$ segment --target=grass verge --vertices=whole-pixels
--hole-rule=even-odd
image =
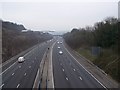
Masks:
[[[114,79],[119,82],[120,82],[120,76],[119,78],[120,72],[120,56],[112,50],[110,49],[102,49],[102,51],[100,55],[98,56],[96,56],[92,55],[91,50],[86,48],[80,48],[76,50],[77,52],[86,58],[91,61],[96,65],[103,70],[108,74]]]

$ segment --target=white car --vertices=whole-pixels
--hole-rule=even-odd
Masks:
[[[60,49],[60,47],[57,48]]]
[[[61,51],[59,51],[59,54],[63,54],[63,52]]]
[[[18,60],[19,63],[21,63],[25,61],[25,58],[23,57],[19,57]]]
[[[60,43],[58,42],[57,42],[58,44]]]

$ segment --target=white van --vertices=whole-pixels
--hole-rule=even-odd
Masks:
[[[25,61],[24,57],[19,57],[18,60],[19,63],[21,63]]]

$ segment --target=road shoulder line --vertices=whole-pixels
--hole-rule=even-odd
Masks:
[[[42,76],[44,65],[44,61],[46,60],[44,60],[46,56],[46,52],[47,52],[46,50],[43,56],[42,60],[38,69],[36,77],[34,82],[33,89],[33,90],[39,87],[39,86],[41,82],[40,81]]]
[[[54,89],[54,84],[53,71],[52,58],[53,48],[56,43],[57,42],[53,43],[53,44],[50,49],[49,57],[50,57],[49,61],[48,74],[48,87],[46,88],[50,88]]]
[[[50,88],[54,89],[54,82],[53,73],[52,60],[52,56],[53,48],[56,42],[52,44],[53,45],[49,47],[51,48],[47,48],[46,52],[45,52],[41,62],[40,64],[40,68],[39,66],[38,71],[34,82],[33,89],[33,90],[37,88]]]
[[[64,45],[63,43],[63,45],[65,49],[70,55],[71,56],[72,56],[75,61],[81,66],[82,66],[83,69],[96,80],[103,88],[106,88],[106,86],[105,86],[92,75],[87,69],[80,64],[72,54],[68,51]]]

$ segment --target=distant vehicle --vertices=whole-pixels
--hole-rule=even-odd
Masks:
[[[63,52],[61,51],[59,51],[59,54],[63,54]]]
[[[21,63],[25,61],[25,58],[23,57],[19,57],[18,60],[19,63]]]
[[[60,47],[57,48],[60,49]]]
[[[59,43],[62,44],[62,42]]]
[[[57,42],[58,44],[60,43],[58,42]]]

